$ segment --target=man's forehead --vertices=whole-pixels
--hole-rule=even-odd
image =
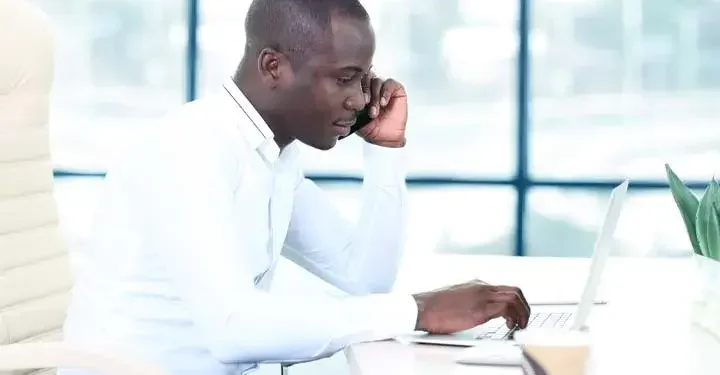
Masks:
[[[375,47],[375,39],[374,34],[369,22],[352,17],[345,16],[341,14],[334,14],[331,19],[331,24],[329,36],[330,40],[331,53],[337,62],[345,62],[363,65],[369,65],[372,59]]]
[[[357,43],[358,44],[366,43],[374,41],[374,36],[369,22],[351,16],[347,16],[341,13],[334,13],[331,18],[330,27],[331,36],[335,42]]]

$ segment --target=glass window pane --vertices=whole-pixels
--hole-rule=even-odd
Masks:
[[[561,188],[534,188],[528,196],[526,235],[527,255],[536,256],[557,256],[584,257],[592,255],[595,240],[608,206],[610,190],[572,190]],[[615,234],[616,243],[612,252],[613,256],[678,256],[689,255],[692,250],[682,219],[669,189],[647,190],[630,189]],[[697,191],[696,195],[701,196],[702,191]]]
[[[532,54],[532,84],[534,92],[532,107],[531,167],[534,176],[546,178],[614,178],[626,176],[649,179],[664,178],[663,162],[669,162],[684,171],[684,177],[690,179],[707,179],[720,161],[716,124],[720,114],[716,99],[720,88],[720,67],[717,63],[720,53],[720,3],[713,0],[683,1],[625,0],[597,0],[575,1],[539,0],[533,2],[533,35],[536,40]]]
[[[437,252],[445,253],[514,255],[514,216],[516,200],[516,193],[511,188],[487,187],[432,187],[426,188],[410,187],[408,203],[409,207],[409,217],[407,241],[407,255]],[[354,220],[359,216],[361,205],[360,184],[324,183],[320,184],[340,210],[347,218]]]
[[[374,64],[377,74],[395,78],[404,83],[409,91],[409,128],[410,173],[439,176],[476,175],[506,177],[513,173],[515,158],[513,143],[515,116],[515,61],[517,41],[516,30],[516,6],[514,1],[488,8],[475,0],[414,0],[411,7],[409,0],[364,0],[364,4],[371,15],[377,38],[377,46]],[[244,40],[243,23],[239,21],[250,0],[226,2],[201,1],[203,18],[200,34],[201,67],[200,96],[220,92],[220,85],[235,69],[242,54]],[[308,173],[361,173],[361,142],[356,136],[343,141],[333,150],[326,152],[307,149],[305,156]],[[467,48],[470,43],[482,46],[493,45],[493,48]]]
[[[410,187],[409,192],[407,255],[427,254],[435,252],[473,254],[491,254],[510,255],[514,254],[514,216],[516,200],[516,194],[511,188],[489,187],[446,187],[416,188]],[[90,224],[105,180],[97,178],[57,178],[55,191],[62,228],[75,246],[82,244],[89,234]],[[351,220],[357,220],[361,207],[361,185],[352,183],[320,183],[319,185],[338,208],[343,216]]]
[[[183,102],[185,97],[185,84],[186,6],[175,1],[91,0],[32,0],[39,5],[48,16],[54,29],[56,44],[56,73],[54,81],[50,122],[54,162],[60,167],[78,170],[105,170],[108,159],[114,156],[125,140],[150,126],[152,120],[163,114],[166,110]]]

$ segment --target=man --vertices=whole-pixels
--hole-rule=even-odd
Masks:
[[[217,97],[190,103],[167,117],[165,126],[129,150],[125,159],[108,172],[106,192],[88,249],[80,260],[77,281],[65,331],[67,341],[123,353],[160,365],[173,374],[242,374],[261,363],[305,361],[331,354],[354,342],[386,338],[413,331],[452,332],[472,327],[495,317],[506,317],[509,326],[525,327],[530,310],[519,289],[474,282],[412,296],[390,293],[403,247],[405,188],[403,164],[407,103],[404,87],[392,80],[382,81],[370,72],[375,45],[367,13],[357,0],[254,0],[247,15],[245,54],[234,77]],[[347,134],[357,112],[370,103],[372,121],[358,133],[364,140],[363,210],[357,226],[344,221],[316,184],[304,178],[297,162],[297,141],[322,150],[333,148],[339,137]],[[267,291],[280,254],[350,294],[345,298],[274,294]]]

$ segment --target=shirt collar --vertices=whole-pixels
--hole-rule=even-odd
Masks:
[[[279,158],[280,150],[274,139],[274,135],[270,128],[247,98],[241,91],[232,79],[228,79],[223,86],[226,92],[229,96],[236,104],[240,115],[243,120],[237,123],[245,137],[251,147],[259,152],[267,162],[272,164]]]

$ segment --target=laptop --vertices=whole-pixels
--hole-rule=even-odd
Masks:
[[[532,306],[532,312],[528,322],[527,328],[549,328],[579,330],[584,330],[588,318],[595,302],[596,294],[606,262],[613,244],[615,231],[627,194],[629,180],[626,180],[612,190],[607,211],[602,225],[595,242],[593,255],[586,283],[580,300],[577,305],[550,305]],[[484,340],[512,340],[512,335],[518,328],[508,329],[504,319],[498,318],[471,329],[451,334],[422,334],[399,337],[398,340],[417,343],[460,346],[473,346]]]

